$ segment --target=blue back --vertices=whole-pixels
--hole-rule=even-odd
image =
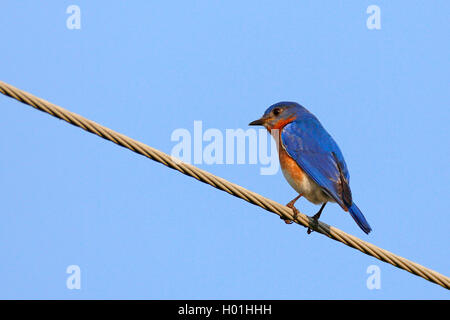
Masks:
[[[283,144],[287,152],[307,174],[333,198],[341,205],[345,210],[352,205],[352,201],[351,192],[349,186],[349,175],[345,161],[341,152],[337,144],[324,128],[316,117],[303,107],[297,104],[295,107],[296,111],[297,119],[285,126],[282,131],[281,138]]]

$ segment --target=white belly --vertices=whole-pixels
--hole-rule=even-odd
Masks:
[[[303,195],[307,200],[315,204],[321,204],[325,202],[330,202],[328,201],[334,202],[334,200],[328,196],[323,192],[321,187],[305,174],[303,179],[293,179],[290,174],[288,170],[283,169],[282,165],[282,171],[284,176],[293,189],[297,191],[298,193]]]
[[[293,159],[288,156],[285,150],[281,150],[280,158],[280,162],[283,174],[286,179],[293,189],[304,196],[307,200],[315,204],[321,204],[325,202],[336,202],[325,193],[320,186],[303,171]]]

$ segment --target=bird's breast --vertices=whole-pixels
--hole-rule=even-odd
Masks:
[[[282,144],[280,139],[279,154],[280,165],[284,176],[292,188],[298,192],[298,193],[303,195],[306,199],[315,204],[318,204],[330,201],[334,202],[334,200],[327,196],[319,185],[307,175],[301,167],[297,163],[287,152]]]
[[[293,158],[289,156],[287,152],[283,146],[280,146],[279,151],[279,159],[281,168],[284,176],[289,183],[297,192],[302,193],[302,188],[305,177],[305,173],[299,166]]]

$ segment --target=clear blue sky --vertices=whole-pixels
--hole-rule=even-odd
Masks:
[[[246,124],[259,117],[268,106],[280,100],[296,100],[315,113],[341,147],[350,171],[353,196],[375,231],[367,237],[338,205],[328,205],[321,220],[444,274],[450,275],[449,242],[450,217],[448,208],[450,91],[448,1],[255,1],[237,2],[209,1],[167,2],[133,1],[55,1],[44,5],[36,1],[5,1],[0,12],[2,43],[0,52],[1,80],[23,89],[168,153],[175,144],[169,138],[177,127],[192,130],[194,120],[202,120],[204,128],[248,128]],[[391,299],[450,298],[445,289],[314,233],[308,236],[302,226],[286,225],[274,215],[6,97],[0,96],[0,189],[1,211],[0,236],[0,298],[108,299],[113,298],[188,299]],[[284,204],[296,195],[280,173],[272,176],[259,175],[260,165],[204,165],[200,167]],[[68,30],[66,8],[73,3],[81,8],[81,30]],[[368,30],[366,8],[373,3],[381,8],[381,30]],[[78,265],[81,270],[81,289],[68,290],[66,283],[68,265]],[[381,290],[369,290],[366,286],[369,265],[380,267]],[[298,209],[311,215],[319,208],[300,199]]]

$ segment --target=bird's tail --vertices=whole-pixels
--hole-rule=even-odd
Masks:
[[[352,217],[361,229],[367,234],[372,230],[369,224],[362,213],[356,205],[354,202],[348,209],[349,209],[349,213],[350,213]]]

